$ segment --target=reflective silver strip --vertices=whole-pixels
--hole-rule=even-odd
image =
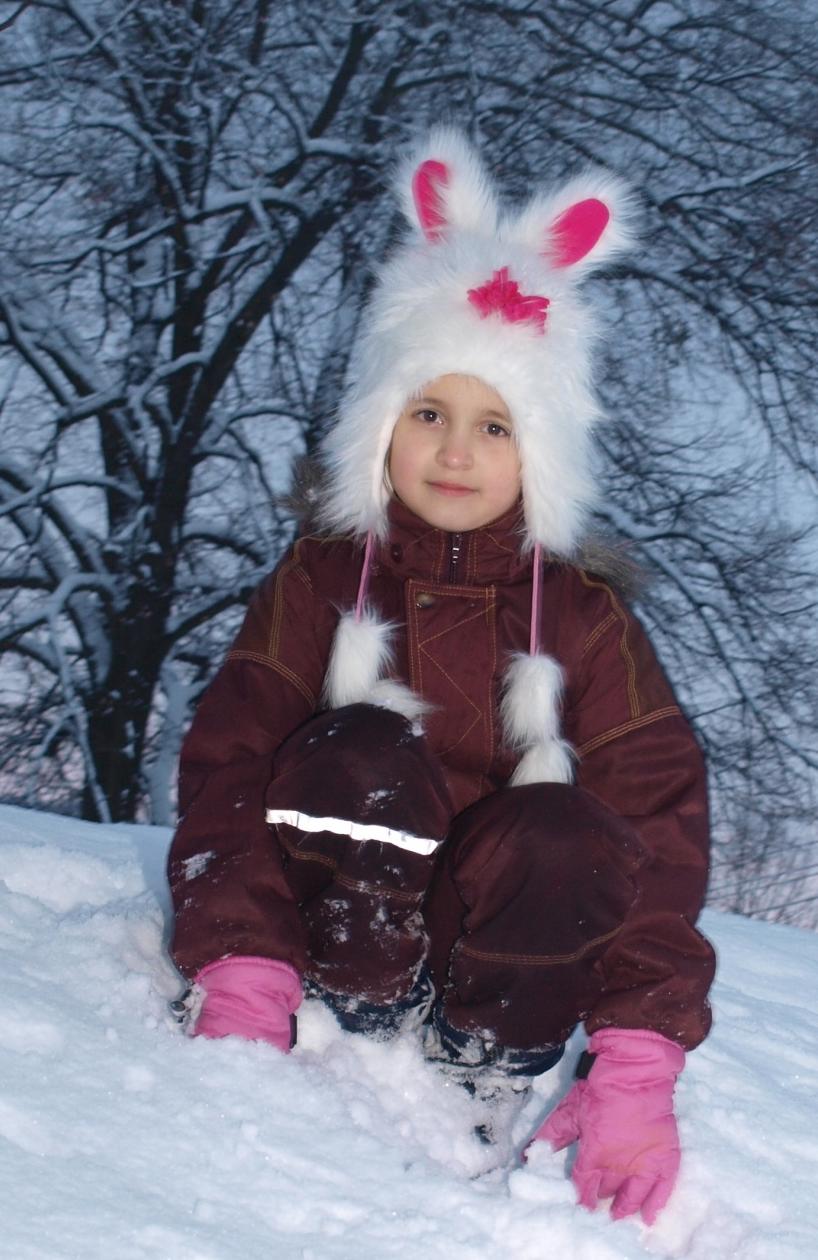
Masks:
[[[406,832],[375,824],[366,824],[330,817],[314,817],[296,810],[282,809],[267,809],[266,820],[269,824],[284,823],[306,832],[328,831],[334,834],[346,836],[356,841],[375,841],[391,845],[424,856],[433,855],[441,841],[421,838]]]

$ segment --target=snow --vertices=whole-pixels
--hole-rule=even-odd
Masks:
[[[685,1161],[677,1191],[654,1229],[576,1208],[564,1156],[537,1147],[528,1163],[486,1172],[492,1153],[472,1136],[476,1104],[424,1062],[411,1035],[386,1045],[341,1033],[328,1013],[308,1002],[301,1013],[299,1046],[289,1059],[258,1043],[185,1039],[167,1017],[167,1002],[181,986],[165,954],[168,907],[163,871],[168,829],[98,825],[0,806],[0,1184],[1,1254],[19,1260],[148,1260],[411,1260],[534,1260],[554,1256],[599,1260],[653,1256],[717,1260],[786,1260],[818,1255],[818,1130],[818,935],[711,912],[704,923],[720,952],[713,1035],[689,1060],[677,1094]],[[541,1080],[512,1131],[518,1149],[566,1085],[580,1038],[564,1062]]]

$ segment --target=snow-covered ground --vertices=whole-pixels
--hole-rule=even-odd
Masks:
[[[425,1064],[410,1037],[387,1046],[342,1034],[324,1011],[308,1004],[300,1019],[300,1046],[287,1060],[263,1045],[185,1039],[166,1019],[166,1002],[180,987],[163,951],[169,913],[163,871],[167,830],[132,826],[106,827],[0,806],[0,1255],[15,1260],[144,1260],[502,1260],[607,1260],[652,1256],[723,1260],[794,1260],[818,1254],[818,934],[710,913],[704,925],[721,951],[714,1034],[690,1059],[677,1092],[685,1157],[681,1179],[671,1203],[653,1230],[576,1208],[563,1156],[539,1146],[528,1165],[483,1175],[488,1151],[472,1137],[475,1103]],[[542,1081],[513,1130],[519,1146],[565,1087],[574,1053]]]

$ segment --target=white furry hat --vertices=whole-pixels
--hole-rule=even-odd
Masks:
[[[382,476],[394,425],[407,400],[432,379],[451,372],[479,376],[502,396],[511,414],[520,451],[527,546],[539,544],[554,554],[569,555],[578,543],[593,490],[590,473],[589,430],[601,415],[591,387],[592,321],[577,292],[578,280],[628,245],[629,198],[622,184],[605,171],[589,171],[552,194],[537,194],[520,211],[500,217],[491,183],[474,149],[459,132],[437,127],[400,166],[395,186],[413,232],[381,269],[365,315],[350,386],[323,448],[330,482],[322,513],[328,527],[385,537],[388,493]]]
[[[540,550],[567,556],[578,544],[592,494],[589,437],[600,412],[591,388],[592,322],[576,291],[578,280],[627,245],[628,196],[620,182],[605,172],[592,170],[551,195],[537,194],[521,211],[500,218],[492,187],[475,151],[457,131],[438,127],[400,167],[396,188],[413,231],[380,271],[366,312],[350,385],[324,447],[329,487],[321,510],[327,526],[367,538],[356,608],[341,614],[325,683],[325,702],[334,707],[361,701],[396,709],[413,720],[423,713],[424,701],[390,676],[392,630],[365,600],[373,541],[388,534],[385,464],[394,426],[408,399],[438,376],[457,372],[481,378],[502,396],[511,414],[521,462],[526,546],[534,548],[530,652],[513,656],[506,667],[501,709],[506,742],[521,755],[510,782],[571,781],[573,754],[561,735],[559,718],[562,672],[558,663],[538,650]]]

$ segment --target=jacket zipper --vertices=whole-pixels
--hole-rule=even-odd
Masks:
[[[460,555],[462,544],[462,534],[458,533],[451,536],[450,551],[449,576],[449,583],[454,584],[456,580]]]

